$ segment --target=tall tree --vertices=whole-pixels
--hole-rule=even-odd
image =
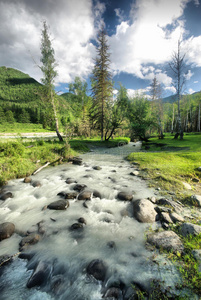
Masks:
[[[97,57],[96,58],[91,80],[92,82],[92,93],[93,103],[91,109],[91,115],[93,122],[95,126],[101,133],[101,140],[103,141],[105,126],[107,122],[108,118],[110,118],[110,112],[112,105],[111,106],[112,98],[112,92],[113,88],[112,81],[112,76],[109,68],[110,64],[110,59],[109,48],[107,40],[107,35],[103,26],[98,35],[98,44],[96,49],[97,53]]]
[[[57,66],[56,61],[54,55],[54,50],[51,43],[50,36],[46,22],[45,20],[43,23],[43,28],[41,38],[41,60],[42,66],[40,66],[40,68],[43,74],[42,82],[44,85],[46,89],[46,94],[45,96],[48,102],[50,103],[54,117],[55,123],[55,127],[57,135],[60,141],[64,141],[60,133],[59,132],[59,125],[57,115],[55,99],[56,98],[54,90],[54,81],[57,75],[56,66]]]
[[[158,81],[155,75],[154,78],[151,84],[151,89],[150,91],[152,103],[152,108],[156,117],[158,125],[159,137],[159,138],[163,138],[164,137],[163,132],[162,120],[163,116],[163,110],[161,98],[162,91],[161,86]]]
[[[176,90],[177,101],[178,109],[178,133],[175,137],[179,135],[180,135],[180,139],[183,139],[183,131],[181,121],[180,102],[182,94],[184,88],[185,78],[186,80],[185,73],[185,65],[186,67],[185,60],[185,54],[182,54],[181,51],[181,40],[178,40],[178,42],[177,51],[175,51],[173,52],[171,61],[169,65],[173,75],[173,84]]]

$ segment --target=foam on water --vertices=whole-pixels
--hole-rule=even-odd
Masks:
[[[33,176],[32,180],[41,181],[41,187],[34,188],[31,184],[25,184],[22,179],[10,181],[6,189],[13,193],[14,197],[2,202],[0,206],[1,223],[10,221],[15,224],[17,233],[25,232],[41,221],[45,229],[45,234],[41,242],[32,246],[30,251],[36,253],[30,264],[18,258],[11,264],[6,267],[1,278],[2,299],[33,300],[37,299],[84,300],[95,300],[102,299],[102,292],[100,283],[86,276],[86,267],[92,259],[103,259],[108,267],[107,281],[120,279],[128,286],[133,280],[146,284],[152,278],[161,278],[161,273],[158,269],[158,265],[150,261],[152,253],[145,249],[145,229],[150,225],[140,223],[133,218],[132,205],[127,202],[116,200],[117,192],[126,190],[131,191],[137,199],[155,195],[154,191],[147,188],[146,182],[137,177],[128,174],[135,169],[127,162],[122,160],[122,153],[127,154],[135,149],[132,144],[122,149],[109,150],[97,150],[90,154],[83,155],[84,165],[80,166],[69,164],[59,166],[54,168],[50,167]],[[94,198],[86,203],[89,208],[83,207],[83,201],[69,200],[70,206],[66,211],[42,210],[51,202],[61,199],[57,194],[62,191],[68,192],[73,190],[74,184],[68,184],[64,181],[68,178],[74,178],[79,184],[86,184],[89,189],[98,190],[102,195],[102,199]],[[26,268],[38,261],[43,261],[50,265],[54,276],[64,276],[64,286],[57,295],[49,294],[50,288],[48,284],[43,288],[26,289],[26,283],[32,272]],[[18,252],[18,247],[21,237],[16,233],[12,237],[1,242],[0,255],[8,254],[12,255]],[[77,221],[82,216],[87,222],[82,233],[69,230],[70,226]],[[164,276],[168,284],[172,284],[169,274],[173,269],[172,265],[167,268],[168,263],[164,262]],[[102,169],[97,171],[92,168],[98,164]],[[108,246],[113,242],[114,247]]]

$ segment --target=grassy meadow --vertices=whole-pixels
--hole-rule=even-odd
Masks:
[[[149,142],[143,144],[141,152],[133,153],[128,156],[128,160],[131,162],[137,162],[140,164],[140,168],[145,170],[152,186],[162,188],[160,189],[178,193],[183,193],[188,190],[184,187],[184,183],[188,183],[195,192],[201,192],[200,187],[198,183],[201,178],[201,172],[197,170],[201,165],[201,134],[185,134],[183,140],[175,140],[172,135],[166,135],[164,139],[150,138]]]

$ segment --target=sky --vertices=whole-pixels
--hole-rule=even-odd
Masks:
[[[172,59],[172,55],[177,49],[178,40],[182,40],[181,49],[186,61],[186,83],[184,93],[193,93],[201,90],[201,0],[76,0],[0,0],[0,66],[15,68],[29,75],[40,82],[42,75],[39,67],[40,63],[40,55],[41,33],[44,21],[48,23],[50,36],[55,53],[55,58],[58,64],[57,68],[58,74],[55,83],[55,88],[58,93],[68,92],[68,84],[74,81],[76,76],[87,81],[90,88],[90,78],[96,55],[96,46],[97,34],[103,23],[107,31],[111,62],[110,67],[114,83],[114,89],[118,89],[120,81],[127,89],[130,96],[137,91],[149,93],[151,84],[155,75],[162,88],[162,96],[165,97],[175,93],[169,65]]]

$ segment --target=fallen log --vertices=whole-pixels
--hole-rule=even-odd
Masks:
[[[39,172],[50,164],[50,162],[46,162],[45,165],[42,166],[34,171],[32,174],[33,175],[37,174]]]

